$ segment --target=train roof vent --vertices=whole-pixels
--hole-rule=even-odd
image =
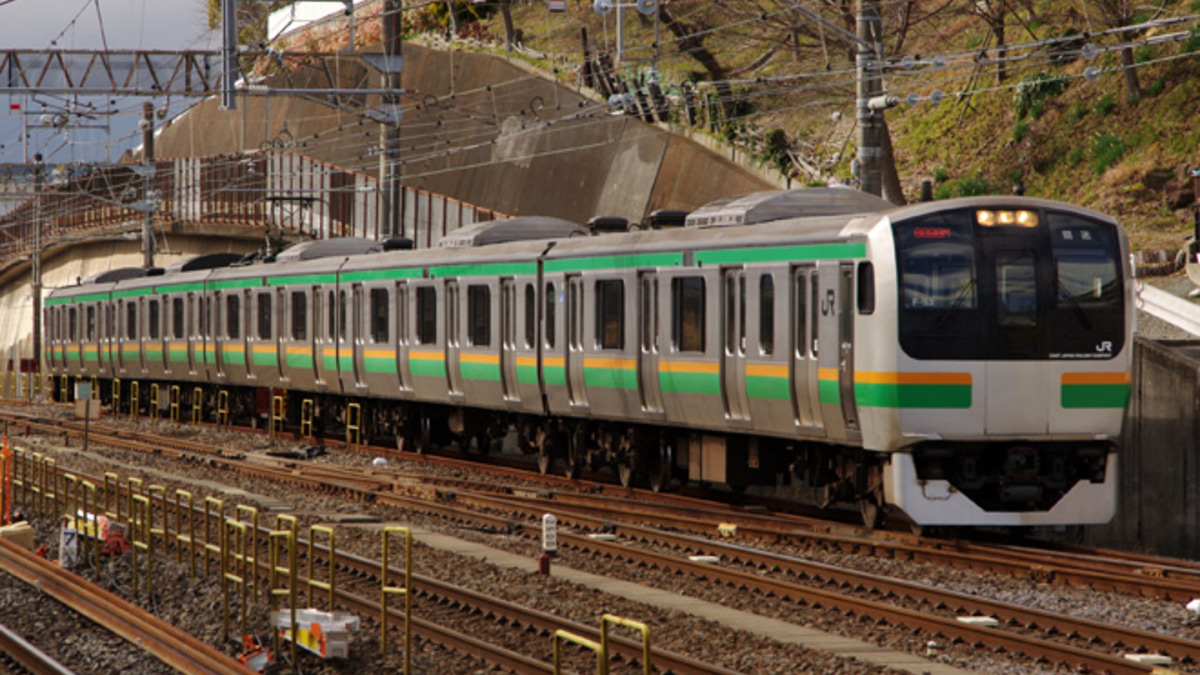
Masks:
[[[686,221],[689,211],[668,209],[660,209],[651,212],[645,221],[646,228],[655,229],[660,229],[682,227],[686,224]]]
[[[111,283],[125,280],[142,278],[147,276],[147,269],[138,267],[128,267],[113,269],[102,272],[87,280],[87,283]]]
[[[168,273],[174,273],[221,268],[230,266],[242,260],[243,255],[235,253],[212,253],[194,257],[180,262],[168,268]]]
[[[761,192],[715,201],[701,207],[686,217],[686,227],[717,227],[755,224],[791,218],[845,215],[880,212],[894,207],[890,202],[864,192],[844,187],[829,187],[779,191]]]
[[[342,257],[380,252],[384,247],[380,242],[365,238],[335,238],[337,239],[316,240],[295,244],[280,252],[276,257],[275,262],[280,263],[303,261],[331,257]]]
[[[515,218],[480,222],[465,226],[443,236],[437,243],[438,248],[452,248],[482,246],[509,242],[566,238],[571,237],[588,236],[588,230],[573,222],[557,218],[536,216],[524,216]]]

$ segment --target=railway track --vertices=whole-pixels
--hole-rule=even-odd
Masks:
[[[32,675],[76,675],[73,671],[68,669],[6,626],[0,625],[0,672],[8,672],[5,668],[5,664],[11,664],[13,668],[20,668],[15,673],[28,673]]]
[[[73,573],[37,556],[6,540],[0,539],[0,566],[9,574],[33,586],[127,641],[138,645],[178,672],[200,675],[246,675],[253,672],[235,660],[187,633],[166,623],[119,597],[87,582]]]
[[[1001,650],[1027,654],[1031,658],[1099,672],[1140,673],[1151,671],[1116,654],[1098,651],[1094,646],[1160,652],[1189,663],[1200,662],[1200,644],[1058,615],[839,568],[825,566],[695,536],[675,535],[629,523],[643,519],[712,535],[715,523],[741,519],[737,527],[755,531],[757,537],[824,537],[836,547],[861,550],[890,548],[893,557],[918,559],[929,554],[915,544],[808,531],[793,518],[701,507],[685,499],[686,505],[636,504],[609,496],[573,493],[501,495],[470,491],[462,481],[452,489],[423,486],[394,473],[367,473],[324,465],[317,468],[292,463],[279,467],[254,465],[226,455],[217,460],[267,478],[355,494],[362,500],[434,512],[451,520],[500,529],[511,526],[511,514],[518,513],[532,519],[551,509],[562,521],[587,530],[610,529],[615,521],[626,543],[607,543],[563,532],[559,540],[579,552],[682,572],[716,584],[752,588],[762,595],[794,599],[802,605],[835,609],[847,616],[866,617]],[[1114,588],[1145,584],[1162,597],[1193,593],[1196,570],[1184,565],[1169,567],[1170,575],[1150,576],[1142,572],[1151,559],[1133,557],[1097,563],[1107,571],[1088,573],[1088,586],[1104,580]],[[998,566],[1010,574],[1022,564],[1025,573],[1047,569],[1045,553],[1008,546],[1006,564]],[[697,563],[642,547],[711,554],[751,571]],[[953,551],[957,566],[988,566],[1000,556],[994,547],[988,557]],[[159,452],[187,454],[195,450],[164,450],[162,446],[183,444],[115,437],[104,442],[152,446]],[[957,617],[983,615],[997,617],[1006,628],[986,628],[962,623]],[[550,630],[545,621],[493,608],[479,610]],[[1080,579],[1085,573],[1066,564],[1051,569],[1056,580]],[[1079,551],[1064,551],[1061,558],[1083,568],[1095,563]],[[898,598],[910,606],[943,608],[938,615],[871,598]],[[1071,641],[1089,644],[1088,648],[1042,639],[1039,635],[1071,635]],[[371,574],[361,563],[338,561],[368,579]],[[348,606],[358,603],[367,616],[367,602],[349,595],[343,600]],[[478,599],[458,597],[451,604],[478,607]],[[508,517],[482,515],[465,507],[508,513]],[[432,579],[420,581],[421,593],[431,593]],[[445,503],[430,505],[430,490]],[[444,588],[429,597],[452,597]],[[1038,558],[1039,565],[1021,563],[1022,558]],[[850,587],[855,593],[826,590]],[[676,672],[711,672],[680,668]],[[206,449],[210,461],[219,456]],[[943,561],[949,551],[938,552]],[[416,496],[397,494],[408,490]]]

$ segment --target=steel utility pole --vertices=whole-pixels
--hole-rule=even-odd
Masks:
[[[155,161],[154,138],[154,110],[152,102],[143,102],[143,117],[141,124],[143,135],[143,204],[145,208],[142,231],[143,267],[150,270],[154,265],[154,245],[152,227],[152,223],[155,201],[152,197],[153,181],[156,168]]]
[[[35,384],[40,387],[40,379],[43,344],[42,337],[42,275],[41,268],[42,246],[41,238],[42,220],[41,198],[43,159],[41,153],[34,153],[33,176],[35,197],[33,227],[33,249],[30,272],[31,276],[31,292],[33,311],[33,325],[32,332],[33,354],[30,377],[29,400],[34,401]]]
[[[381,88],[386,92],[381,97],[381,113],[379,131],[379,183],[382,233],[386,236],[396,236],[401,234],[400,209],[400,191],[401,185],[399,161],[400,127],[400,97],[402,64],[401,43],[401,0],[385,0],[383,7],[382,30],[384,57],[381,67]]]
[[[882,79],[882,19],[879,0],[858,0],[857,23],[857,51],[856,58],[857,80],[857,92],[856,111],[859,130],[859,144],[858,155],[860,190],[878,196],[882,196],[882,167],[883,163],[882,130],[882,109],[887,106],[879,101],[883,94]]]

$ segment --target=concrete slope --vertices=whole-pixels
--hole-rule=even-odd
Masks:
[[[595,215],[619,215],[635,221],[660,208],[692,209],[717,198],[780,187],[770,180],[670,131],[626,115],[615,116],[585,92],[558,85],[497,56],[438,50],[406,43],[401,154],[403,183],[511,214],[556,216],[582,222]],[[289,144],[296,152],[356,170],[377,174],[378,125],[354,113],[319,100],[275,96],[243,98],[237,111],[218,111],[217,100],[205,100],[161,130],[156,145],[159,157],[208,156],[257,149],[265,143]],[[293,73],[272,80],[275,86],[329,87],[378,86],[378,77],[350,59],[337,73]],[[360,110],[379,104],[376,96],[349,101]]]

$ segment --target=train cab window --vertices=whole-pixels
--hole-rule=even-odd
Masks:
[[[526,284],[524,293],[525,299],[524,305],[525,349],[532,349],[536,342],[536,293],[533,284]]]
[[[272,339],[272,296],[270,292],[262,292],[257,294],[257,338],[267,340]]]
[[[387,288],[372,288],[370,292],[370,333],[373,343],[387,343],[389,338],[390,307]]]
[[[95,305],[90,305],[86,308],[85,325],[85,333],[87,341],[95,341],[97,332],[96,329],[96,309]]]
[[[624,282],[620,280],[597,280],[595,286],[596,310],[596,346],[601,349],[624,349]]]
[[[875,286],[873,264],[869,262],[862,262],[857,265],[856,295],[858,314],[867,315],[873,314],[875,307]]]
[[[556,342],[556,313],[557,297],[554,283],[547,283],[545,297],[545,317],[544,321],[545,339],[547,349],[554,349]]]
[[[295,340],[303,340],[307,339],[308,308],[308,298],[305,291],[293,291],[291,294],[291,337]]]
[[[150,299],[147,303],[147,322],[148,334],[151,339],[158,339],[161,335],[160,330],[161,326],[160,303],[158,299]]]
[[[137,305],[131,301],[125,303],[124,307],[125,311],[126,326],[125,337],[130,340],[138,338],[138,316]]]
[[[671,290],[672,294],[672,345],[677,352],[698,352],[703,353],[706,349],[706,315],[705,280],[701,277],[683,277],[672,280]]]
[[[437,307],[436,288],[427,286],[416,288],[416,343],[425,345],[435,344],[437,340]]]
[[[1037,288],[1035,270],[1035,257],[1032,251],[999,251],[996,257],[996,278],[998,302],[998,322],[1000,326],[1031,327],[1037,324]]]
[[[774,280],[772,274],[765,274],[760,277],[759,288],[759,335],[761,352],[765,355],[772,355],[774,351],[775,310]]]
[[[240,317],[241,313],[240,302],[240,296],[234,294],[226,295],[226,332],[228,337],[236,339],[240,337]]]
[[[468,318],[469,344],[473,346],[490,346],[491,326],[491,312],[490,289],[487,285],[470,285],[468,289]]]
[[[185,319],[184,302],[183,298],[177,297],[172,299],[172,337],[176,339],[181,339],[185,337]]]
[[[78,313],[76,308],[72,307],[69,309],[68,320],[68,329],[69,333],[68,337],[71,342],[75,342],[78,337]]]

